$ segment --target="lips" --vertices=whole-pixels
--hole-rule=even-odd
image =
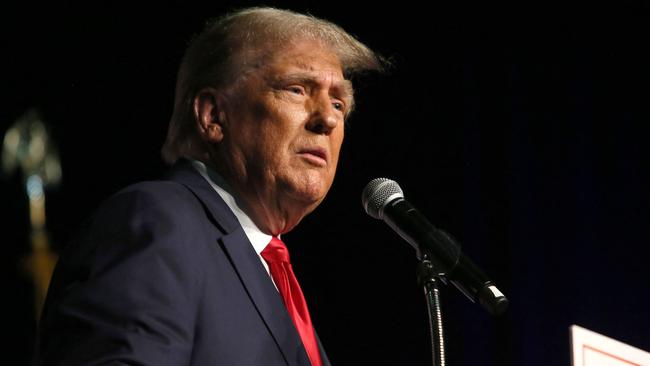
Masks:
[[[326,149],[317,147],[315,148],[307,148],[299,150],[299,154],[318,165],[325,165],[328,160]]]

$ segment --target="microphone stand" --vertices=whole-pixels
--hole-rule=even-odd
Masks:
[[[439,290],[437,284],[437,273],[427,254],[424,254],[417,267],[418,282],[423,288],[427,303],[432,352],[432,361],[434,366],[446,366],[445,355],[445,346]]]

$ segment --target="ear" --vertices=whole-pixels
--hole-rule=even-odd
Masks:
[[[224,133],[225,114],[222,107],[221,98],[219,93],[215,88],[207,87],[198,92],[194,98],[193,104],[194,110],[194,114],[199,134],[203,140],[210,142],[217,143],[223,139]]]

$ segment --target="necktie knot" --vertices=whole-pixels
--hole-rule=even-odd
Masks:
[[[290,263],[290,259],[288,250],[285,244],[277,237],[273,237],[270,242],[261,253],[261,256],[268,262],[281,262]]]

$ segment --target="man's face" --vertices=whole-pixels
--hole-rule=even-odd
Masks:
[[[247,204],[268,206],[261,211],[304,211],[301,217],[310,212],[322,201],[332,184],[344,135],[344,119],[352,103],[352,84],[344,79],[338,57],[319,43],[305,41],[279,51],[261,68],[246,76],[241,85],[236,88],[235,97],[225,108],[224,137],[221,151],[227,157],[230,165],[226,173]],[[281,231],[291,229],[285,226]]]

